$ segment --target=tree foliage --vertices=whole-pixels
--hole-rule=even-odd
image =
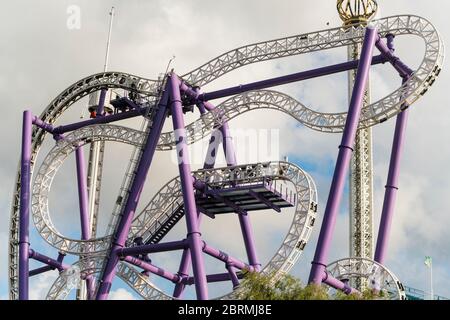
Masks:
[[[319,286],[314,284],[303,286],[300,280],[290,275],[286,275],[279,277],[275,282],[272,275],[254,272],[247,272],[243,280],[240,284],[238,298],[244,300],[372,300],[382,298],[382,295],[375,293],[371,290],[366,290],[360,294],[347,295],[341,292],[330,295],[328,291],[328,287],[324,285]]]

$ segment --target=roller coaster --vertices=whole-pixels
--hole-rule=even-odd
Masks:
[[[9,282],[11,299],[29,299],[29,277],[57,269],[60,274],[47,293],[47,299],[66,299],[72,291],[86,285],[86,299],[107,299],[114,279],[118,277],[144,299],[182,299],[186,286],[194,285],[197,299],[209,299],[208,286],[225,281],[231,282],[230,292],[219,299],[235,299],[241,289],[239,284],[246,272],[253,271],[271,274],[275,279],[290,271],[308,244],[318,216],[318,200],[315,182],[309,174],[293,163],[276,160],[262,163],[238,164],[228,123],[246,112],[270,109],[283,112],[308,128],[326,133],[342,134],[342,139],[309,279],[309,283],[324,284],[347,293],[353,293],[352,279],[365,278],[373,289],[384,292],[389,299],[406,299],[405,289],[400,281],[384,264],[397,191],[401,152],[409,108],[428,91],[440,73],[444,57],[443,43],[434,26],[424,18],[412,15],[398,15],[371,21],[369,25],[359,23],[243,46],[227,52],[184,75],[177,75],[172,69],[156,81],[121,72],[102,72],[79,80],[59,94],[38,117],[25,110],[23,120],[22,153],[16,180],[11,215],[9,249]],[[397,119],[375,258],[352,257],[330,262],[328,256],[336,218],[357,130],[377,125],[393,117]],[[89,193],[83,147],[99,144],[103,147],[120,143],[134,147],[105,235],[99,236],[88,225],[96,223],[99,207],[96,199],[95,214],[89,217]],[[208,92],[203,88],[224,75],[251,64],[352,45],[362,44],[360,59]],[[334,74],[356,70],[356,77],[348,111],[337,113],[316,112],[289,95],[270,89],[276,86]],[[77,165],[77,181],[82,232],[80,238],[67,237],[54,225],[49,209],[49,198],[54,178],[60,168],[74,152]],[[279,248],[266,265],[262,266],[258,258],[249,215],[258,210],[280,211],[293,207],[294,213],[291,225]],[[200,219],[231,213],[238,216],[248,260],[242,261],[207,243],[201,237]],[[179,176],[172,179],[157,192],[140,213],[136,210],[155,152],[176,150]],[[371,65],[388,64],[397,71],[401,85],[385,97],[363,107],[364,93]],[[417,37],[423,40],[425,50],[422,63],[413,71],[395,55],[394,37]],[[100,96],[91,119],[55,126],[56,121],[82,98],[95,93]],[[204,168],[191,171],[187,146],[196,142],[211,135]],[[178,271],[164,270],[151,262],[152,253],[183,251]],[[54,259],[31,248],[29,233],[30,218],[40,236],[59,253]],[[186,221],[186,237],[180,240],[163,242],[166,235],[181,221]],[[225,266],[223,273],[207,274],[205,270],[204,253]],[[33,175],[36,160],[44,142],[53,138],[55,143]],[[169,294],[154,284],[152,276],[159,276],[174,284],[173,293]],[[141,118],[143,122],[140,129],[117,125],[112,123],[130,118]],[[110,101],[112,108],[105,108],[105,97],[110,90],[124,90],[124,94]],[[221,144],[228,166],[217,168],[214,164]],[[198,110],[199,118],[185,126],[184,114]],[[29,259],[41,261],[45,266],[33,270],[29,268]],[[173,131],[162,132],[165,119],[172,119]],[[64,263],[66,255],[78,257],[74,264]],[[227,98],[216,106],[210,101]]]

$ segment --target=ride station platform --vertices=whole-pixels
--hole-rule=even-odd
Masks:
[[[196,192],[196,202],[198,210],[209,217],[214,218],[216,214],[236,213],[241,214],[246,214],[250,211],[264,210],[271,209],[281,213],[281,208],[292,207],[296,204],[297,194],[293,191],[288,189],[285,185],[264,179],[260,181],[236,185],[230,184],[228,181],[213,187],[209,186],[202,192]],[[169,217],[155,227],[151,237],[146,242],[146,244],[155,243],[159,243],[164,237],[185,214],[184,206],[182,202],[176,204]]]
[[[264,180],[260,182],[256,182],[241,184],[233,186],[228,184],[224,187],[215,187],[211,188],[207,187],[203,192],[197,193],[196,200],[197,207],[206,215],[213,217],[217,214],[234,213],[245,214],[249,211],[266,210],[271,209],[281,213],[281,208],[292,207],[296,204],[296,193],[289,189],[283,184],[270,183]]]

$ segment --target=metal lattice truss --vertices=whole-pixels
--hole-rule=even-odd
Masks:
[[[396,300],[405,300],[406,298],[404,287],[395,275],[384,266],[370,259],[364,258],[356,257],[354,258],[345,258],[334,262],[328,265],[326,269],[326,272],[335,278],[342,281],[351,281],[357,279],[366,279],[368,287],[377,291],[380,292],[383,299]]]
[[[228,52],[183,76],[184,80],[191,85],[203,86],[231,71],[252,63],[351,45],[362,41],[365,29],[359,25],[351,28],[336,28],[268,41],[242,47]],[[440,71],[443,60],[443,44],[437,31],[429,21],[417,16],[404,15],[389,17],[374,21],[381,36],[392,34],[396,36],[403,35],[414,35],[422,38],[425,43],[425,54],[422,63],[407,83],[384,98],[366,107],[362,112],[361,127],[369,127],[398,114],[403,103],[410,105],[422,96],[434,82]],[[155,97],[160,95],[161,81],[147,79],[121,72],[104,72],[87,77],[72,85],[55,98],[39,117],[43,121],[52,124],[72,105],[81,98],[97,90],[104,88],[119,88],[139,93],[141,99],[147,100],[149,106],[154,104]],[[20,170],[18,170],[13,197],[10,225],[9,258],[9,271],[10,299],[18,299],[18,228],[20,181]],[[311,128],[326,132],[341,132],[345,121],[346,113],[328,114],[320,113],[304,108],[299,108],[291,115],[298,119],[306,119],[302,123]],[[233,112],[225,112],[226,104],[203,117],[196,130],[204,133],[225,120],[231,119]],[[33,133],[31,166],[33,170],[35,160],[46,135],[44,129],[34,128]],[[67,243],[58,238],[59,247],[75,252],[84,250],[83,245]],[[159,150],[171,149],[172,139],[168,133],[161,138]],[[235,98],[243,100],[252,96],[253,92]],[[197,135],[192,135],[194,141],[198,140]],[[48,241],[53,242],[51,236],[47,235]],[[245,107],[252,108],[250,103]],[[32,205],[35,209],[41,206]],[[41,177],[48,182],[47,178]]]
[[[68,270],[61,272],[49,290],[46,297],[47,300],[62,300],[66,299],[71,291],[78,288],[81,283],[80,279],[89,276],[95,276],[99,274],[103,267],[104,261],[106,258],[105,254],[84,259],[81,259],[72,265]],[[144,298],[150,300],[168,300],[169,298],[149,280],[150,279],[132,266],[124,262],[119,262],[116,275],[137,293]],[[71,274],[71,276],[67,276],[67,272]]]
[[[90,142],[99,141],[112,141],[125,143],[137,146],[141,146],[145,137],[143,132],[124,127],[111,125],[99,125],[85,127],[70,133],[64,139],[59,141],[46,156],[37,173],[32,188],[32,202],[31,204],[33,220],[39,234],[51,245],[62,252],[76,254],[80,254],[88,252],[92,253],[96,253],[104,251],[108,249],[111,240],[109,236],[87,240],[77,240],[64,237],[56,228],[52,222],[49,211],[48,205],[50,189],[54,178],[58,170],[68,156],[80,146]]]
[[[354,149],[351,160],[349,186],[350,184],[350,241],[350,257],[373,258],[373,177],[372,128],[363,128],[358,130],[355,138]],[[361,44],[356,44],[348,47],[348,54],[349,60],[360,59]],[[349,101],[353,91],[356,75],[356,70],[349,71]],[[349,284],[358,290],[363,291],[367,283],[362,278],[355,279],[355,283]],[[370,86],[369,84],[364,92],[363,107],[370,105]]]

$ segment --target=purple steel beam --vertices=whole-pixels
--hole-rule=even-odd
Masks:
[[[220,128],[220,129],[222,133],[223,140],[222,138],[223,150],[225,155],[226,163],[227,161],[227,166],[233,166],[237,165],[236,153],[235,150],[234,145],[230,131],[228,123],[226,120]]]
[[[185,249],[184,248],[182,255],[182,256],[177,274],[183,279],[188,279],[189,275],[188,273],[191,265],[191,257],[189,247]],[[173,293],[173,297],[177,298],[181,298],[185,288],[186,283],[183,280],[175,285],[174,291]],[[198,224],[200,228],[200,226],[203,215],[199,212],[198,215]]]
[[[230,275],[227,271],[227,273],[223,273],[213,274],[207,275],[207,279],[208,283],[221,282],[228,281],[232,280],[230,279]],[[194,282],[194,277],[187,277],[184,282],[189,285],[193,284]],[[237,278],[240,279],[244,278],[242,273],[239,274],[237,274]]]
[[[85,162],[83,146],[79,146],[75,151],[76,155],[77,181],[78,186],[79,206],[80,211],[81,231],[81,240],[88,240],[91,238],[90,221],[88,206],[88,195]],[[88,301],[91,297],[91,294],[94,290],[94,285],[92,277],[88,276],[86,279],[86,284],[88,295],[87,294]]]
[[[247,270],[251,272],[256,271],[256,268],[245,263],[235,258],[231,257],[226,253],[210,246],[203,242],[203,252],[217,259],[235,267],[241,270]]]
[[[54,127],[50,124],[46,122],[45,122],[36,116],[32,116],[32,123],[36,125],[38,127],[50,133],[53,133],[54,129]]]
[[[190,252],[189,248],[183,250],[182,256],[179,268],[177,274],[180,278],[185,279],[189,277],[188,271],[191,264],[190,253]],[[173,293],[173,297],[176,298],[181,298],[185,288],[185,283],[181,282],[176,284]]]
[[[239,285],[240,283],[238,277],[236,273],[236,268],[235,268],[231,265],[227,265],[226,267],[228,271],[231,281],[233,285],[233,289],[236,289]]]
[[[69,266],[59,261],[37,252],[32,249],[29,249],[29,258],[43,263],[53,268],[55,268],[61,271],[65,270],[69,268]]]
[[[380,51],[382,56],[396,69],[402,78],[408,77],[414,72],[408,66],[401,61],[399,57],[395,56],[393,48],[393,35],[387,35],[388,39],[387,44],[380,38],[376,41],[376,48]]]
[[[388,240],[390,232],[397,194],[398,192],[398,184],[402,151],[404,144],[409,111],[406,107],[397,117],[391,153],[389,169],[385,191],[384,199],[376,247],[374,260],[380,264],[384,264],[388,246]],[[408,76],[403,79],[403,84],[407,82]]]
[[[19,300],[29,300],[29,295],[29,224],[30,191],[31,175],[31,154],[32,132],[32,116],[31,111],[27,110],[23,112],[23,116],[21,162],[20,191],[20,204],[19,227]]]
[[[79,207],[80,211],[81,231],[81,240],[89,240],[90,236],[90,222],[88,206],[88,194],[86,182],[86,173],[84,155],[84,151],[82,145],[75,150],[76,156],[77,180],[78,187]]]
[[[29,271],[29,277],[30,277],[44,273],[50,271],[54,270],[57,268],[47,265],[46,266],[40,267]]]
[[[106,89],[102,89],[100,93],[99,102],[96,112],[96,116],[98,116],[102,117],[104,112],[104,108],[106,95],[108,90]]]
[[[279,77],[264,80],[252,83],[219,90],[212,92],[200,94],[196,94],[199,101],[206,101],[230,96],[242,93],[248,91],[258,90],[305,80],[351,70],[357,68],[360,63],[360,59],[352,61],[307,71],[301,72]],[[381,55],[371,58],[370,64],[376,65],[387,62],[386,61],[385,57]]]
[[[178,163],[185,210],[185,216],[187,228],[187,238],[189,245],[192,263],[197,299],[204,300],[208,298],[208,291],[202,251],[201,235],[199,227],[193,187],[193,182],[187,146],[186,131],[184,121],[180,89],[180,80],[173,72],[170,78],[170,104],[173,124],[176,140],[176,149],[178,157]]]
[[[350,294],[359,293],[359,291],[358,291],[353,288],[347,283],[337,279],[332,276],[326,272],[324,272],[323,279],[322,278],[323,283],[324,283],[332,287],[345,293],[346,294]]]
[[[157,252],[170,251],[185,249],[188,245],[186,240],[179,241],[175,241],[164,243],[151,244],[132,247],[119,249],[117,252],[119,256],[133,256],[142,254],[157,253]]]
[[[249,263],[257,269],[255,270],[259,270],[261,266],[257,256],[255,243],[249,215],[247,214],[239,214],[238,217]],[[232,138],[228,124],[228,122],[224,122],[220,128],[221,134],[222,132],[223,149],[228,166],[233,166],[237,165],[236,155]],[[203,102],[204,106],[208,111],[212,111],[215,107],[215,106],[209,102]]]
[[[177,283],[181,281],[181,277],[179,275],[169,272],[157,267],[150,263],[144,261],[140,259],[133,257],[128,256],[123,259],[123,260],[131,264],[139,267],[145,270],[146,271],[150,272],[175,283]]]
[[[204,164],[203,169],[210,169],[214,168],[217,155],[218,147],[223,138],[222,131],[219,129],[215,129],[212,133],[209,142],[207,153],[206,155]]]
[[[268,200],[263,196],[252,190],[250,190],[249,193],[251,195],[257,200],[258,200],[262,202],[268,206],[270,208],[279,213],[281,212],[281,208]]]
[[[309,279],[309,283],[319,284],[322,282],[330,246],[337,216],[353,150],[354,142],[359,122],[364,94],[370,69],[372,56],[375,42],[378,37],[376,29],[371,27],[367,27],[361,54],[361,59],[358,68],[347,117],[341,143],[339,147],[339,151],[334,173],[325,211],[318,242],[313,260]]]
[[[67,125],[59,126],[53,129],[53,133],[58,134],[62,134],[79,129],[86,126],[97,124],[102,124],[109,123],[126,119],[143,115],[148,110],[148,106],[147,108],[142,108],[137,110],[133,110],[116,114],[105,116],[95,118]]]
[[[130,191],[121,216],[118,227],[114,235],[114,239],[112,244],[107,262],[102,274],[96,299],[103,300],[107,299],[112,283],[116,271],[116,267],[119,260],[117,253],[118,250],[122,249],[125,245],[133,217],[149,170],[164,123],[167,112],[167,104],[168,94],[166,89],[158,105],[159,108],[155,117],[152,128],[145,144],[140,162],[139,162],[135,177],[131,186]],[[105,119],[113,116],[92,119]]]

